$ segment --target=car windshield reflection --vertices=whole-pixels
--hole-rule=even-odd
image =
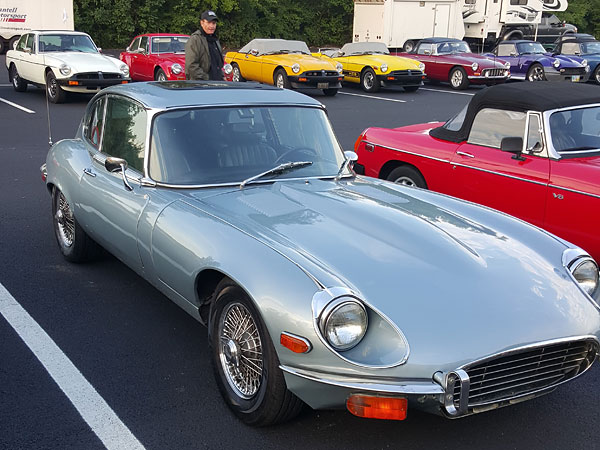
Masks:
[[[291,171],[282,171],[269,179],[316,177],[335,177],[344,159],[343,153],[335,137],[324,111],[319,108],[299,107],[231,107],[227,108],[204,108],[169,111],[157,115],[153,122],[149,166],[149,175],[155,181],[171,185],[205,185],[239,183],[282,164],[307,161],[312,162]]]
[[[551,138],[553,146],[558,152],[571,155],[583,153],[598,152],[600,148],[600,107],[595,107],[579,108],[555,112],[551,115],[549,121]]]
[[[44,34],[39,36],[39,53],[60,52],[73,52],[98,53],[98,50],[92,41],[89,36],[84,35],[66,34]]]
[[[185,53],[185,45],[189,38],[188,36],[161,36],[159,37],[153,37],[151,41],[152,43],[152,53],[162,54],[165,53]]]

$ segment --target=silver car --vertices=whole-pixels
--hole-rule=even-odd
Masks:
[[[54,228],[60,252],[73,263],[92,258],[104,247],[207,327],[215,376],[226,403],[246,424],[269,425],[295,417],[304,403],[314,408],[344,408],[361,417],[404,420],[408,408],[418,408],[455,418],[527,400],[550,391],[585,372],[597,358],[599,346],[598,266],[584,251],[556,237],[502,213],[425,190],[357,176],[351,168],[356,154],[342,151],[321,103],[299,93],[263,85],[208,82],[157,82],[109,87],[90,101],[75,138],[54,144],[41,171],[51,197]]]

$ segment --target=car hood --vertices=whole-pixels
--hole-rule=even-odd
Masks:
[[[442,55],[438,58],[448,61],[464,65],[470,65],[475,62],[479,64],[480,68],[504,68],[505,62],[500,59],[496,59],[484,56],[479,54],[469,53],[459,53],[461,54],[446,55]]]
[[[428,360],[433,351],[443,362],[460,347],[465,361],[496,351],[529,342],[599,330],[600,316],[592,304],[569,277],[561,264],[562,251],[566,248],[563,242],[506,215],[427,191],[359,178],[353,181],[335,183],[323,180],[275,182],[271,185],[258,185],[197,200],[201,209],[206,209],[302,265],[306,259],[318,265],[352,289],[369,304],[389,317],[404,333],[415,352]],[[432,345],[432,336],[437,336],[434,351]]]
[[[124,63],[115,58],[96,53],[70,52],[63,52],[59,53],[46,55],[44,59],[46,64],[52,67],[58,67],[64,63],[71,67],[71,74],[78,72],[119,72],[119,67]]]

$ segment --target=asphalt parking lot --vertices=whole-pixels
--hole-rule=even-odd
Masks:
[[[404,423],[359,419],[344,411],[304,411],[297,420],[273,428],[251,429],[237,420],[221,400],[210,367],[205,328],[112,256],[90,264],[76,265],[65,262],[56,247],[50,215],[50,198],[38,173],[49,147],[48,122],[53,142],[74,136],[89,96],[74,96],[65,104],[47,106],[43,89],[30,87],[26,93],[16,93],[9,84],[3,56],[0,56],[0,186],[0,300],[14,299],[41,328],[33,328],[30,321],[20,321],[18,331],[0,314],[0,449],[104,449],[94,417],[114,413],[108,418],[121,423],[111,438],[112,448],[186,449],[388,449],[598,449],[597,431],[600,425],[600,364],[578,379],[539,399],[454,421],[412,410]],[[448,86],[426,86],[414,94],[393,88],[369,96],[357,88],[345,87],[334,98],[308,91],[327,106],[329,115],[343,148],[350,151],[359,133],[368,126],[391,127],[446,119],[468,102],[477,89],[454,93]],[[73,366],[53,379],[43,365],[49,366],[65,356]],[[81,396],[93,407],[84,414],[75,408],[70,398]],[[44,332],[57,346],[43,344],[31,350]],[[469,326],[453,318],[452,326]],[[28,346],[21,336],[32,338]]]

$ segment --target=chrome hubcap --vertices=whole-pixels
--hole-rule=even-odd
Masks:
[[[458,70],[454,72],[452,76],[452,85],[456,87],[460,86],[463,80],[463,76],[461,71]]]
[[[260,337],[256,323],[248,309],[240,303],[235,303],[228,306],[220,318],[218,333],[219,339],[219,360],[228,383],[237,395],[245,399],[249,399],[258,392],[261,384],[263,365],[262,346]]]
[[[75,231],[74,218],[69,205],[61,191],[59,197],[55,217],[58,235],[62,243],[65,247],[69,247],[73,244]]]
[[[58,87],[57,83],[55,79],[54,79],[52,80],[51,80],[47,87],[49,96],[53,98],[56,96]]]
[[[373,88],[374,82],[374,75],[370,72],[366,72],[368,73],[365,73],[363,82],[364,86],[366,89],[370,89]]]
[[[277,77],[277,87],[282,88],[284,88],[284,80],[282,75],[280,74],[278,74]]]
[[[544,72],[542,68],[538,67],[535,67],[532,71],[529,78],[530,81],[539,81],[543,80],[543,76]]]
[[[238,67],[236,65],[233,69],[233,73],[232,80],[236,82],[240,81],[240,72]]]
[[[164,73],[159,73],[158,77],[158,81],[162,81],[161,82],[167,81],[166,76]]]
[[[395,180],[394,179],[394,183],[408,186],[417,186],[413,179],[409,178],[410,177],[402,176],[404,177],[400,177]]]

